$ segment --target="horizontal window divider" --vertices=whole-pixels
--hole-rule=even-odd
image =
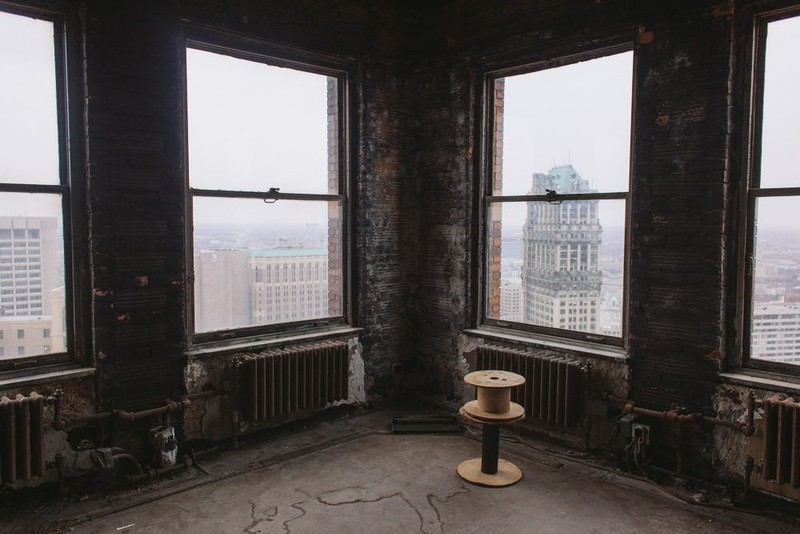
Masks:
[[[615,199],[627,199],[630,194],[626,192],[614,192],[610,193],[588,193],[566,194],[543,195],[486,196],[485,200],[488,204],[506,202],[556,202],[578,200],[592,200]]]
[[[197,189],[191,188],[190,191],[193,196],[229,198],[248,198],[270,200],[306,200],[329,201],[344,201],[344,195],[338,194],[287,193],[262,191],[241,191],[219,190]]]
[[[752,196],[759,197],[767,197],[790,196],[800,196],[800,187],[781,187],[779,188],[751,188],[749,192]]]
[[[38,193],[61,194],[67,194],[69,191],[69,186],[65,185],[35,184],[0,183],[0,192],[7,193],[7,192],[16,193]]]

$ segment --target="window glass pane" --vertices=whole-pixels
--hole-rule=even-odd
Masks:
[[[44,184],[59,184],[58,128],[54,54],[54,27],[51,22],[0,12],[0,109],[0,182],[7,183]]]
[[[48,332],[48,344],[53,352],[64,352],[66,345],[64,314],[65,296],[63,237],[60,195],[42,194],[0,193],[0,241],[4,246],[0,247],[0,264],[3,276],[15,279],[13,291],[5,290],[0,301],[0,326],[3,330],[16,333],[12,342],[7,336],[0,340],[0,346],[6,347],[5,358],[40,354],[44,345],[44,332]],[[18,345],[24,347],[24,353],[20,354],[17,349]],[[19,234],[23,235],[22,239],[11,238]]]
[[[523,195],[531,193],[532,175],[570,164],[587,180],[589,189],[601,192],[621,192],[629,189],[629,166],[632,84],[632,51],[566,66],[503,78],[495,86],[494,194]],[[558,188],[557,193],[569,192]]]
[[[800,16],[769,23],[766,43],[761,160],[761,187],[799,187],[800,181],[797,171],[800,166],[800,152],[797,148],[800,143],[800,68],[797,54],[800,49]]]
[[[793,221],[793,214],[800,211],[800,197],[766,197],[757,200],[752,306],[751,358],[800,365],[800,229]]]
[[[490,221],[487,314],[489,318],[523,323],[533,325],[621,337],[623,296],[625,235],[625,200],[587,200],[583,201],[512,203],[493,203],[489,211]]]
[[[338,193],[336,164],[337,114],[337,79],[329,77],[193,49],[187,49],[188,134],[190,186],[194,188],[263,191],[275,186],[285,193]],[[329,166],[333,183],[329,189]]]
[[[342,294],[341,203],[337,201],[295,201],[281,200],[273,204],[266,204],[261,200],[194,197],[195,331],[199,333],[241,327],[301,321],[342,315]]]

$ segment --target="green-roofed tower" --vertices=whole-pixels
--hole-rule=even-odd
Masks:
[[[524,232],[523,281],[525,323],[549,327],[588,332],[599,332],[599,313],[602,278],[598,253],[601,240],[602,228],[599,222],[597,200],[551,201],[528,202]],[[551,168],[548,173],[534,173],[531,195],[544,195],[549,190],[561,194],[594,192],[589,183],[569,164]]]

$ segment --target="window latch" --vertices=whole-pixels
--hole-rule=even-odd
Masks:
[[[545,196],[548,202],[561,204],[560,203],[562,202],[559,200],[559,195],[556,190],[545,189],[546,194]]]
[[[267,195],[272,195],[272,198],[265,198],[263,199],[264,203],[268,204],[272,204],[276,203],[279,198],[278,197],[280,190],[280,188],[270,187],[267,192]]]

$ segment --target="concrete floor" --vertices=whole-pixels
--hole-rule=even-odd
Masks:
[[[324,428],[246,447],[202,464],[207,474],[194,470],[190,474],[96,502],[72,504],[59,511],[45,509],[37,524],[3,520],[2,532],[25,531],[104,533],[188,532],[193,533],[465,533],[469,532],[528,533],[698,533],[787,532],[793,528],[784,522],[748,514],[691,506],[669,496],[655,487],[593,466],[568,460],[503,440],[500,454],[524,471],[524,478],[514,486],[495,490],[466,484],[456,474],[456,466],[463,460],[480,455],[480,442],[465,435],[392,435],[385,431],[387,418],[379,413],[330,424]]]

